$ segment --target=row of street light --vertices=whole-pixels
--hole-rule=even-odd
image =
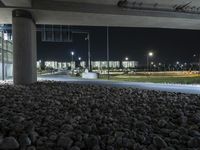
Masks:
[[[151,70],[151,66],[155,64],[154,63],[149,61],[151,57],[152,58],[154,55],[153,51],[149,51],[147,54],[147,59],[146,57],[147,61],[147,71]],[[71,51],[72,61],[73,64],[75,52],[73,51]],[[179,61],[177,61],[176,64],[177,66],[181,65]],[[129,61],[129,58],[127,57],[125,57],[125,61]],[[78,57],[78,60],[80,61],[83,59],[80,57]],[[195,54],[192,56],[196,58],[198,56]],[[200,67],[200,57],[199,59],[199,69]],[[187,64],[188,63],[184,63],[185,67]],[[161,66],[161,63],[159,63],[159,66]]]
[[[73,58],[75,54],[72,50],[71,53],[72,59],[72,63],[74,59]],[[80,62],[82,58],[80,57],[78,57],[78,59]]]

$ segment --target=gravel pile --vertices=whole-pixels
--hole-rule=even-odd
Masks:
[[[190,95],[151,91],[126,88],[116,88],[88,85],[70,84],[58,82],[43,82],[25,86],[18,86],[6,85],[0,86],[0,149],[5,150],[13,149],[30,150],[122,150],[200,150],[200,96],[196,95]]]

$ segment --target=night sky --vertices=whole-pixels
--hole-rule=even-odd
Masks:
[[[146,56],[148,50],[153,50],[155,54],[153,61],[156,62],[160,62],[169,64],[173,64],[177,61],[184,63],[194,62],[193,54],[197,54],[200,53],[200,31],[188,30],[161,29],[134,28],[125,28],[113,27],[109,29],[110,33],[110,60],[123,60],[127,55],[130,60],[135,60],[142,64],[146,63]],[[41,36],[40,32],[37,32],[38,40],[37,47],[38,45],[38,60],[53,61],[71,61],[70,51],[74,50],[76,59],[81,56],[83,60],[87,60],[87,42],[85,39],[86,35],[74,34],[72,43],[59,43],[41,42]],[[106,27],[73,27],[71,28],[85,31],[89,31],[91,36],[91,60],[106,60]]]

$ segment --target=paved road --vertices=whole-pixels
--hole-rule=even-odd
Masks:
[[[131,82],[122,82],[102,80],[90,80],[78,78],[73,78],[68,76],[60,75],[48,75],[46,76],[42,76],[38,77],[38,80],[51,80],[56,81],[71,82],[81,84],[89,84],[104,85],[112,87],[129,87],[142,89],[155,90],[171,92],[181,93],[196,94],[200,94],[200,85],[191,85],[173,84],[169,84],[151,83]]]

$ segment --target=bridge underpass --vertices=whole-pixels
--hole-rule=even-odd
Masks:
[[[128,88],[116,88],[116,87],[133,87],[123,82],[121,86],[117,83],[105,83],[108,87],[100,85],[105,81],[101,82],[97,85],[89,85],[87,80],[84,85],[71,83],[59,82],[40,82],[33,84],[28,83],[36,82],[36,24],[88,25],[109,26],[149,27],[162,28],[193,29],[200,29],[199,15],[197,10],[200,2],[193,0],[191,4],[185,0],[180,2],[179,0],[150,0],[134,1],[120,4],[120,8],[117,7],[118,0],[73,0],[73,3],[66,0],[1,0],[0,5],[0,23],[12,23],[13,27],[14,57],[14,84],[28,84],[30,85],[22,86],[0,86],[0,135],[0,149],[4,150],[11,149],[19,149],[36,150],[34,149],[69,150],[108,150],[123,149],[130,150],[134,149],[143,150],[168,150],[199,149],[200,145],[200,135],[199,131],[200,125],[200,104],[197,86],[186,87],[187,91],[194,89],[195,94],[184,94],[171,92],[161,92],[156,90],[163,88],[163,85],[153,86],[156,91]],[[177,87],[174,85],[166,85],[172,89]],[[143,87],[150,85],[144,83]],[[136,86],[142,88],[141,84]],[[53,76],[48,78],[55,79]],[[133,82],[133,86],[137,84]]]
[[[199,12],[200,2],[197,0],[189,1],[168,0],[164,1],[158,0],[151,1],[143,0],[138,1],[130,0],[125,0],[121,1],[115,0],[102,1],[98,0],[86,0],[88,1],[80,0],[73,1],[67,0],[22,0],[18,1],[12,0],[1,0],[0,11],[0,24],[12,24],[13,28],[14,60],[14,84],[26,84],[35,82],[37,80],[36,71],[36,29],[35,24],[44,24],[67,25],[79,25],[102,26],[138,27],[164,28],[185,29],[193,29],[197,30],[200,29],[200,17]],[[26,70],[26,73],[23,71]]]

